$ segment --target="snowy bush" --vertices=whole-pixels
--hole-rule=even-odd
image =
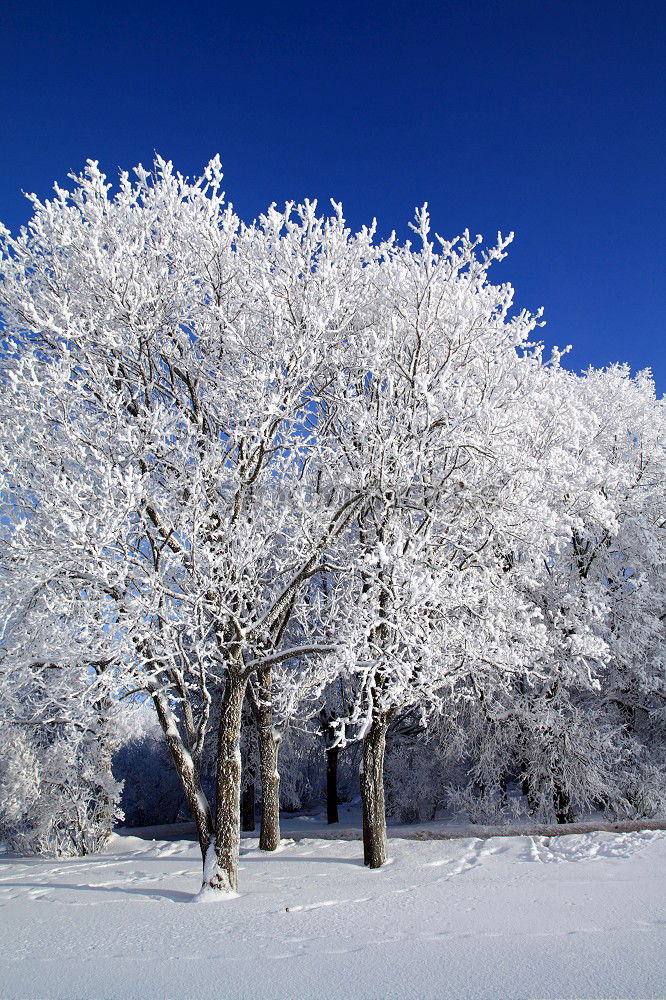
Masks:
[[[122,784],[116,781],[108,765],[108,756],[94,740],[71,738],[65,727],[34,727],[27,731],[15,725],[10,733],[5,726],[0,731],[3,753],[0,759],[0,839],[10,851],[25,854],[84,855],[100,850],[116,822],[124,816],[119,804]]]

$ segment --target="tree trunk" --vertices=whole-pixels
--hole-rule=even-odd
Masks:
[[[110,793],[109,787],[114,781],[112,769],[113,748],[108,741],[103,741],[103,735],[100,739],[101,750],[100,755],[100,770],[104,776],[104,780],[96,782],[95,792],[96,810],[99,828],[95,835],[95,840],[91,850],[99,851],[112,833],[114,820],[115,804]]]
[[[259,697],[255,699],[254,708],[257,723],[261,788],[261,821],[259,846],[261,850],[274,851],[280,846],[279,792],[280,778],[278,768],[278,758],[280,739],[274,731],[271,687],[272,681],[271,667],[267,667],[259,672]]]
[[[528,799],[528,809],[531,816],[539,811],[539,800],[533,788],[529,778],[529,767],[527,762],[523,761],[521,769],[521,787],[523,795]]]
[[[506,808],[508,804],[508,778],[506,772],[502,772],[499,778],[500,802],[501,808]]]
[[[153,694],[153,699],[161,726],[165,734],[165,739],[181,781],[190,812],[196,825],[199,844],[204,864],[213,833],[212,817],[207,798],[200,783],[198,771],[190,753],[181,739],[175,717],[164,694],[160,692]]]
[[[370,729],[363,741],[363,749],[361,779],[360,783],[361,787],[364,857],[364,864],[373,869],[381,867],[386,861],[388,856],[384,792],[383,769],[388,722],[383,714],[374,718]]]
[[[279,740],[274,736],[270,717],[272,709],[268,708],[269,719],[262,719],[259,729],[259,745],[262,800],[261,822],[259,846],[261,850],[274,851],[280,846],[279,791],[280,779],[278,769]]]
[[[554,778],[553,785],[553,804],[557,823],[562,824],[573,823],[575,819],[571,802],[568,791],[562,779],[558,778]]]
[[[241,806],[241,827],[244,832],[253,832],[256,826],[255,813],[256,787],[256,741],[254,721],[252,711],[246,708],[242,721],[242,783]]]
[[[339,747],[335,746],[326,750],[327,764],[327,785],[326,789],[327,801],[327,822],[331,824],[339,822],[338,807],[337,776],[338,767]]]
[[[112,700],[107,694],[103,694],[93,702],[96,714],[95,723],[97,731],[96,739],[100,755],[100,769],[104,778],[96,783],[95,796],[97,823],[92,850],[97,852],[112,833],[115,814],[116,803],[113,799],[110,789],[115,785],[112,769],[113,756],[119,745],[111,736],[109,721],[112,710]],[[106,664],[96,664],[94,668],[98,678],[105,673]]]
[[[240,844],[241,751],[240,746],[242,709],[247,681],[243,676],[239,667],[229,665],[218,733],[217,792],[216,832],[214,857],[207,856],[204,868],[204,886],[225,892],[236,892],[238,883],[238,864]]]
[[[256,826],[255,817],[255,785],[253,781],[245,784],[242,792],[241,803],[241,827],[243,832],[253,832]]]

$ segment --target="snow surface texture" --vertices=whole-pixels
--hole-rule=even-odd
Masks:
[[[288,837],[274,856],[259,851],[256,838],[244,838],[240,869],[241,895],[213,906],[192,905],[202,871],[196,843],[186,840],[147,840],[134,836],[114,836],[105,855],[62,861],[0,858],[0,903],[1,911],[0,994],[1,998],[254,998],[501,998],[663,998],[666,994],[665,942],[666,832],[653,830],[625,833],[597,832],[551,838],[535,836],[425,840],[390,839],[391,863],[378,872],[364,869],[356,841]]]

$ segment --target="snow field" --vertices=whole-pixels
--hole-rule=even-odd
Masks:
[[[663,998],[666,994],[665,942],[666,832],[653,830],[620,834],[600,832],[554,838],[530,836],[451,840],[390,840],[391,863],[377,872],[364,869],[356,840],[287,839],[273,856],[259,851],[256,838],[243,839],[240,896],[211,906],[191,905],[199,885],[201,866],[197,845],[187,840],[166,841],[115,835],[105,855],[63,861],[4,857],[0,863],[0,922],[3,928],[0,964],[0,996],[5,1000],[31,998],[254,998],[568,998]]]

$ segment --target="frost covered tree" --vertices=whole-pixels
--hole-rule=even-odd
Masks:
[[[32,196],[33,218],[20,234],[0,233],[0,307],[4,324],[0,363],[0,444],[7,607],[30,609],[36,627],[17,631],[2,663],[17,677],[27,664],[58,662],[76,707],[95,689],[92,675],[77,689],[80,665],[100,663],[120,695],[152,701],[197,830],[207,890],[236,891],[240,827],[242,711],[248,696],[257,717],[263,804],[262,847],[273,850],[279,841],[279,745],[288,723],[343,676],[351,707],[334,715],[330,750],[351,739],[363,740],[364,860],[376,868],[387,858],[382,766],[389,724],[408,709],[426,716],[458,696],[477,700],[486,721],[522,706],[524,747],[533,734],[554,769],[566,767],[544,719],[570,719],[564,695],[606,680],[604,712],[637,729],[659,729],[663,703],[661,676],[663,519],[658,486],[663,469],[663,415],[646,380],[633,382],[622,371],[569,378],[530,341],[539,316],[513,311],[513,290],[488,281],[489,266],[504,256],[507,240],[484,252],[468,234],[452,242],[432,236],[426,209],[416,215],[417,244],[375,240],[374,227],[350,233],[338,204],[327,218],[311,202],[270,209],[253,225],[243,225],[223,198],[219,159],[191,182],[158,157],[153,169],[122,175],[116,193],[94,161],[48,202]],[[41,655],[35,636],[55,635],[64,615],[86,656]],[[210,803],[201,778],[205,753],[213,763],[216,792]],[[625,416],[611,422],[615,396],[622,397]],[[639,648],[650,669],[639,666],[631,650]]]
[[[663,710],[663,590],[659,568],[663,563],[663,518],[664,444],[663,403],[655,398],[652,380],[644,373],[632,379],[624,366],[577,376],[556,366],[545,373],[539,398],[542,410],[530,448],[546,472],[551,505],[560,517],[546,548],[521,549],[506,554],[506,576],[512,587],[538,611],[545,634],[542,648],[508,688],[498,687],[490,677],[475,687],[462,707],[452,752],[468,762],[468,779],[454,799],[470,815],[493,817],[499,807],[518,808],[517,799],[508,802],[500,784],[509,777],[521,782],[531,814],[546,821],[570,822],[577,813],[603,808],[613,816],[657,812],[663,801],[664,776],[655,759]]]
[[[198,830],[206,887],[236,889],[239,828],[241,710],[248,678],[288,660],[329,653],[331,646],[304,638],[295,648],[282,643],[289,620],[307,621],[307,582],[326,569],[325,554],[361,499],[330,479],[320,402],[342,349],[362,326],[367,261],[376,255],[370,230],[349,234],[339,209],[330,219],[317,218],[313,204],[268,211],[255,226],[243,226],[222,199],[220,161],[213,160],[202,177],[191,183],[157,159],[154,174],[137,167],[134,182],[124,173],[115,196],[95,162],[48,203],[33,198],[34,218],[16,238],[3,230],[0,299],[6,326],[3,353],[3,435],[12,504],[18,491],[31,511],[8,535],[14,561],[26,567],[35,544],[45,552],[41,587],[101,604],[127,690],[147,693],[153,701]],[[221,691],[216,755],[217,789],[215,818],[201,786],[198,770],[214,693]]]
[[[663,660],[661,648],[664,593],[659,570],[664,560],[663,502],[665,425],[663,403],[656,399],[652,380],[646,372],[631,378],[627,367],[615,366],[607,370],[587,372],[583,378],[560,372],[560,392],[567,401],[570,435],[566,450],[574,466],[561,488],[561,504],[568,521],[567,535],[542,564],[538,596],[552,641],[548,658],[553,679],[538,692],[530,692],[551,718],[546,739],[541,733],[530,766],[533,798],[552,782],[553,806],[558,821],[571,820],[574,810],[606,805],[618,814],[632,812],[631,798],[637,796],[645,809],[646,795],[636,793],[643,782],[657,790],[649,759],[636,736],[636,706],[641,705],[649,715],[663,707]],[[538,721],[538,709],[529,714]]]
[[[349,480],[365,499],[355,518],[354,571],[346,622],[339,627],[348,635],[347,671],[355,679],[356,703],[347,727],[363,739],[362,790],[365,864],[377,868],[387,860],[383,768],[387,730],[397,713],[417,704],[431,709],[462,676],[487,674],[506,676],[528,661],[543,632],[538,616],[504,578],[502,553],[541,538],[553,517],[544,497],[544,475],[524,447],[526,428],[534,418],[542,353],[528,341],[539,317],[522,312],[511,317],[513,292],[509,285],[495,286],[488,281],[488,267],[504,255],[508,239],[482,254],[467,234],[452,243],[432,236],[426,209],[415,218],[419,248],[388,242],[380,262],[372,266],[376,310],[366,336],[368,361],[342,370],[330,406]]]
[[[54,593],[54,607],[44,607],[47,597],[34,586],[26,601],[12,601],[16,594],[9,585],[14,569],[3,565],[0,650],[0,839],[12,849],[23,853],[88,854],[100,848],[111,833],[114,822],[123,816],[119,806],[121,787],[112,774],[111,761],[129,723],[128,707],[115,699],[114,680],[102,647],[91,642],[77,607],[60,602]]]

